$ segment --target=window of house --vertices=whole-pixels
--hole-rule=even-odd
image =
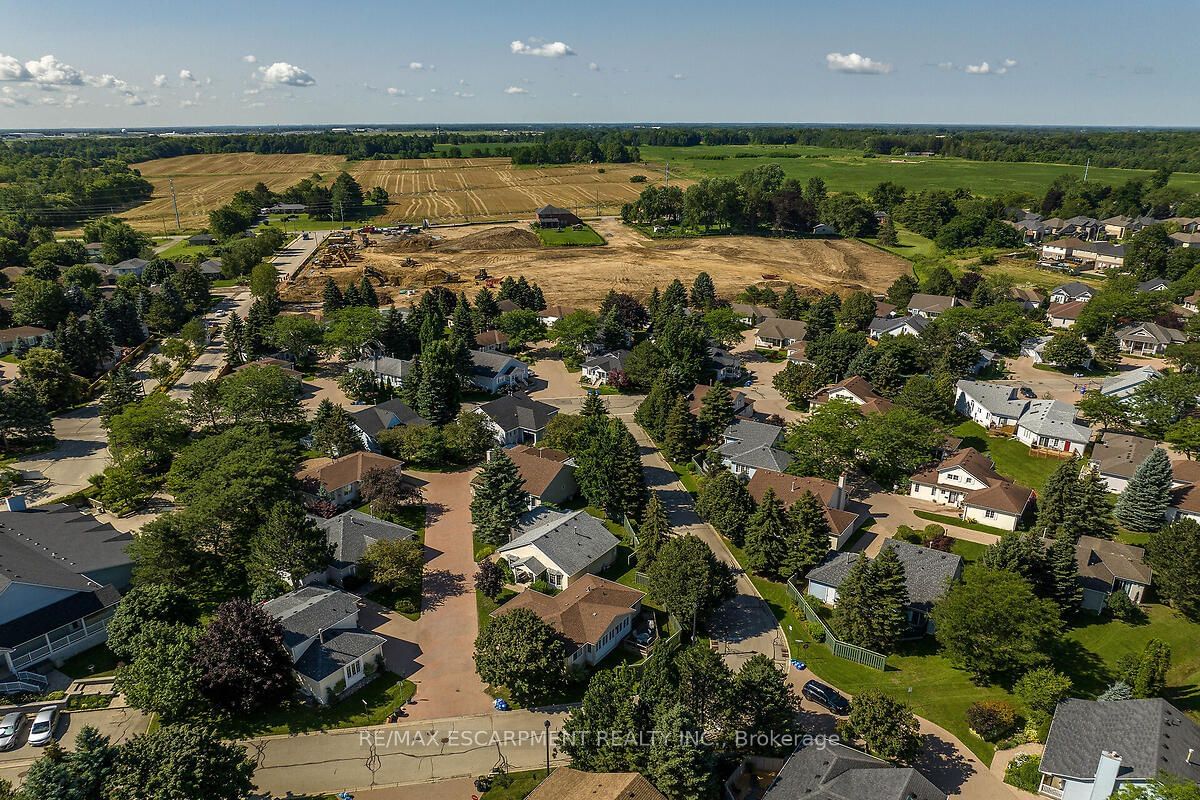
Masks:
[[[347,679],[352,679],[362,672],[362,664],[361,660],[356,660],[346,665],[346,675]]]
[[[991,510],[985,510],[985,518],[990,519],[995,519],[996,515],[995,511]]]
[[[554,571],[548,571],[547,574],[550,585],[554,587],[558,587],[562,586],[563,576],[561,573]]]

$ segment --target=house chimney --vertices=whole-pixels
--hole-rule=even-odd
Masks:
[[[1193,761],[1193,757],[1195,752],[1194,748],[1189,748],[1186,759],[1186,763],[1191,764],[1196,764]]]
[[[1116,751],[1103,751],[1096,770],[1092,790],[1088,800],[1108,800],[1114,792],[1121,765],[1121,757]]]
[[[847,474],[844,472],[839,475],[837,483],[838,487],[843,490],[845,489],[847,480]]]

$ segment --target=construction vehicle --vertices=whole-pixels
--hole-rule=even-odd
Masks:
[[[485,268],[481,268],[476,274],[474,279],[476,282],[485,281],[489,278],[488,272]]]

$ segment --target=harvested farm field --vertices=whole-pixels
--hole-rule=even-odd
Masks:
[[[672,240],[651,239],[614,219],[601,219],[591,225],[609,244],[595,247],[543,247],[528,228],[502,224],[433,229],[428,235],[395,240],[379,237],[348,266],[330,268],[310,267],[283,292],[286,300],[305,303],[319,297],[326,277],[332,277],[341,285],[360,280],[365,267],[384,276],[387,283],[377,291],[403,305],[411,301],[398,295],[401,290],[420,290],[437,285],[474,294],[478,285],[473,279],[482,268],[493,278],[523,275],[541,285],[548,302],[594,308],[611,288],[641,297],[677,278],[689,286],[699,271],[709,272],[720,295],[731,296],[751,284],[768,284],[782,288],[789,283],[825,291],[882,290],[911,268],[908,261],[855,240],[817,239],[783,239],[743,236],[727,236]]]
[[[548,204],[574,209],[579,215],[614,214],[656,178],[647,166],[634,164],[572,165],[541,167],[515,167],[508,158],[415,159],[348,161],[339,156],[297,154],[271,155],[237,153],[190,155],[133,164],[155,186],[152,200],[119,215],[137,227],[155,232],[163,230],[165,220],[172,229],[174,221],[170,184],[173,178],[183,229],[205,227],[208,212],[230,200],[234,193],[263,182],[272,190],[282,190],[317,172],[331,182],[338,171],[347,170],[367,190],[378,185],[390,193],[387,213],[372,220],[375,224],[398,222],[418,223],[425,219],[439,223],[530,218],[535,208]],[[649,177],[646,183],[630,183],[634,174]]]

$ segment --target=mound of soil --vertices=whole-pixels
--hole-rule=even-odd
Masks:
[[[476,232],[463,237],[446,241],[439,246],[440,250],[452,251],[475,250],[502,250],[535,248],[540,247],[540,239],[530,231],[509,227],[490,229]]]
[[[373,244],[377,243],[380,251],[384,253],[419,252],[428,250],[433,247],[434,241],[431,237],[423,235],[415,236],[390,237],[372,240]]]

